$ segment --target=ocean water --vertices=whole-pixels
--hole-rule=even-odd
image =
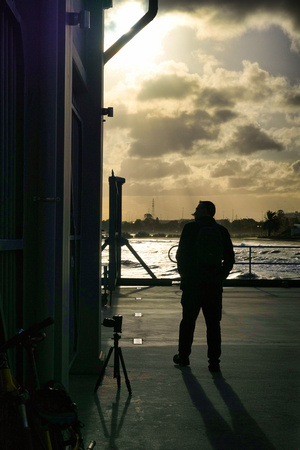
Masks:
[[[228,278],[251,278],[274,279],[300,279],[300,243],[292,241],[275,241],[259,239],[233,239],[234,248],[236,257],[236,262]],[[143,238],[139,239],[133,238],[128,241],[130,245],[144,262],[151,270],[157,278],[166,278],[175,279],[179,277],[177,269],[175,257],[179,238]],[[121,276],[124,278],[149,278],[149,275],[144,268],[129,249],[124,244],[121,251]],[[108,265],[108,247],[106,247],[102,253],[102,266]],[[251,259],[251,265],[248,263]]]

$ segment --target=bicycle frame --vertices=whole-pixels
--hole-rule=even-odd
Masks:
[[[22,449],[34,450],[35,448],[49,450],[62,450],[66,448],[71,448],[75,450],[83,449],[83,441],[79,429],[80,425],[74,405],[67,393],[62,386],[58,388],[49,384],[41,389],[35,360],[35,352],[36,346],[47,336],[40,330],[54,323],[53,319],[50,317],[43,321],[33,325],[25,331],[21,329],[18,334],[7,341],[0,346],[0,407],[2,401],[3,409],[0,408],[0,425],[3,426],[2,419],[4,408],[8,409],[11,417],[11,408],[18,413],[13,415],[15,421],[16,415],[22,425]],[[26,388],[20,385],[14,378],[9,367],[7,355],[7,350],[16,346],[20,345],[25,349],[28,363],[29,375]],[[62,414],[58,412],[53,413],[52,410],[41,413],[35,403],[43,400],[43,394],[50,395],[50,400],[55,401],[57,397],[52,398],[55,391],[59,393],[61,398],[66,402],[70,409]],[[5,434],[12,443],[13,447],[8,445],[0,448],[2,450],[13,450],[16,448],[14,440],[16,436],[9,436],[10,428]],[[94,448],[96,444],[94,441],[89,444],[88,449]],[[68,435],[67,440],[65,440],[63,429],[67,431]],[[60,420],[63,420],[63,428],[60,428]],[[58,419],[58,427],[54,426]]]

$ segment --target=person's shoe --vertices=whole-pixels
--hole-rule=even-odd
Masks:
[[[173,362],[177,365],[183,366],[187,366],[190,365],[190,362],[188,357],[182,357],[178,354],[175,354],[173,358]]]
[[[210,372],[212,372],[217,373],[215,372],[220,372],[220,366],[219,361],[209,361],[209,363],[208,368]]]

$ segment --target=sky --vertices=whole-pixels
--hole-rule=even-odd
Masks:
[[[149,213],[162,220],[189,219],[200,200],[212,200],[217,208],[216,218],[230,220],[248,218],[263,220],[268,210],[300,211],[300,3],[293,1],[270,0],[242,2],[238,0],[158,0],[158,13],[154,20],[110,60],[106,63],[104,71],[104,105],[114,107],[114,118],[107,118],[104,127],[104,182],[103,219],[108,219],[108,178],[112,173],[127,180],[123,186],[123,220],[134,221]],[[143,0],[131,1],[114,0],[113,7],[105,11],[105,50],[111,45],[144,15],[148,8],[148,2]]]

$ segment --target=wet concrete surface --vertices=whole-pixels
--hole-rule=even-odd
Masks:
[[[110,317],[120,313],[123,317],[122,333],[119,342],[133,395],[129,395],[121,366],[121,387],[119,391],[114,376],[114,351],[109,361],[102,383],[94,395],[94,389],[99,374],[79,375],[70,375],[70,392],[73,400],[78,404],[80,418],[85,425],[83,431],[86,443],[94,439],[99,449],[143,450],[212,449],[280,449],[295,450],[300,448],[299,417],[300,410],[299,393],[300,352],[299,321],[300,289],[228,287],[224,288],[223,303],[221,372],[213,375],[207,370],[205,323],[201,312],[198,318],[190,366],[181,368],[174,366],[172,359],[177,350],[178,328],[181,317],[180,291],[178,286],[166,287],[136,288],[120,288],[113,294],[112,307],[103,309],[103,317]],[[102,350],[107,354],[113,343],[113,328],[102,327]]]

